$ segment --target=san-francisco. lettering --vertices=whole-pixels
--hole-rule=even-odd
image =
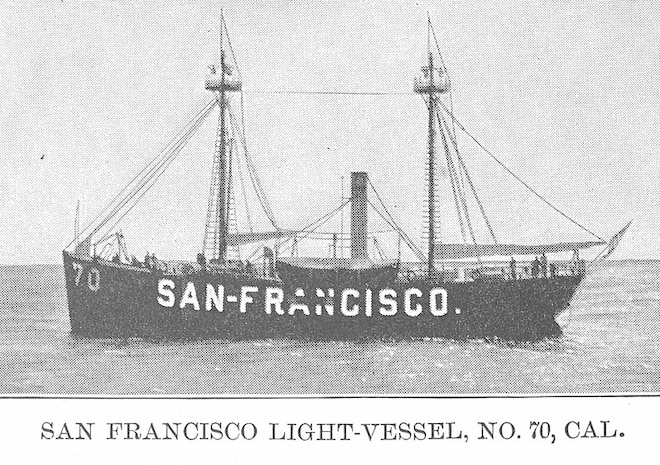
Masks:
[[[384,316],[392,316],[402,313],[410,317],[417,317],[426,311],[437,318],[448,314],[448,294],[444,288],[435,287],[425,292],[415,287],[399,290],[391,288],[377,289],[363,289],[345,288],[337,291],[333,288],[296,288],[288,292],[279,287],[240,286],[230,291],[225,286],[208,283],[201,284],[190,281],[184,284],[177,284],[171,279],[163,278],[158,281],[158,304],[164,308],[176,308],[194,311],[223,312],[228,309],[242,313],[255,310],[264,312],[269,315],[305,315],[354,317],[360,315],[370,317],[376,314]]]

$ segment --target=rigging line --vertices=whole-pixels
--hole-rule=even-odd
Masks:
[[[98,246],[102,244],[104,244],[104,248],[111,240],[116,238],[116,233],[109,233],[101,239],[91,244],[94,246]]]
[[[241,123],[241,128],[243,139],[247,140],[245,129],[245,121],[244,100],[244,94],[241,86],[240,97],[240,101]]]
[[[243,175],[242,174],[242,169],[241,165],[240,156],[237,149],[235,154],[236,158],[238,175],[240,183],[244,201],[245,206],[248,225],[250,232],[253,232],[253,228],[249,206],[248,198]]]
[[[244,94],[241,86],[240,95],[240,99],[239,101],[241,117],[241,131],[243,139],[247,140],[246,132],[245,127],[245,121],[244,100]]]
[[[216,223],[219,216],[218,211],[219,203],[218,196],[216,192],[219,188],[218,186],[219,182],[216,176],[219,178],[220,174],[219,157],[220,147],[218,140],[221,134],[222,110],[219,111],[216,133],[216,142],[212,160],[211,179],[208,200],[209,198],[205,226],[205,231],[202,246],[202,254],[212,247],[212,255],[215,256],[215,252],[219,250],[219,246],[218,242],[219,238],[219,234],[215,234],[215,228],[211,226]],[[213,232],[212,236],[212,240],[208,237],[211,231]]]
[[[439,46],[439,42],[436,35],[434,27],[430,21],[430,17],[427,11],[427,15],[429,19],[430,28],[433,36],[436,49],[442,65],[444,71],[447,77],[448,82],[449,86],[449,96],[450,108],[453,114],[454,109],[453,106],[453,87],[449,73],[440,48]],[[455,124],[452,118],[452,124],[453,136],[456,140],[456,129]]]
[[[442,130],[441,135],[447,163],[453,196],[459,222],[462,237],[464,242],[466,240],[465,227],[463,221],[459,196],[457,191],[458,185],[457,175],[445,136]]]
[[[314,233],[316,229],[317,229],[324,225],[328,221],[338,212],[346,205],[351,201],[349,200],[331,212],[318,224],[314,228],[309,231],[305,233],[300,237],[294,235],[291,245],[286,247],[283,252],[287,252],[293,245],[295,243],[306,238],[310,234]],[[291,240],[290,238],[286,240]]]
[[[98,245],[110,239],[113,235],[112,233],[108,233],[110,234],[106,234],[104,237],[97,241],[92,244],[94,245]]]
[[[80,230],[78,235],[72,242],[67,245],[67,249],[73,242],[87,232],[121,197],[127,189],[129,189],[134,182],[139,179],[142,174],[149,169],[152,164],[157,162],[158,159],[166,157],[171,145],[181,138],[186,132],[187,128],[203,114],[207,111],[209,106],[212,108],[216,102],[214,98],[204,106],[167,144],[158,154],[143,167],[141,171],[136,174],[113,198],[82,230]]]
[[[466,220],[469,224],[469,216],[465,202],[464,194],[461,190],[462,188],[459,182],[458,177],[445,136],[442,130],[440,130],[447,163],[453,195],[458,217],[461,234],[463,241],[466,241],[465,225],[464,225],[462,213],[461,214],[462,208],[465,212]],[[428,108],[428,102],[425,100]]]
[[[351,202],[351,199],[349,198],[342,203],[337,207],[326,213],[305,227],[301,231],[307,235],[315,232],[320,226],[326,222],[333,216]],[[284,242],[292,239],[290,238],[285,238]],[[314,228],[308,231],[306,231],[310,228]],[[317,225],[315,224],[321,222],[321,223]],[[321,234],[320,232],[315,234]]]
[[[359,91],[317,91],[313,90],[309,91],[287,90],[244,90],[243,92],[247,94],[281,94],[304,95],[336,95],[369,96],[381,96],[404,95],[415,95],[414,92],[376,91],[365,92]]]
[[[144,186],[148,184],[151,178],[174,157],[178,154],[182,147],[202,123],[206,115],[204,115],[196,121],[175,145],[164,155],[166,156],[149,170],[130,191],[99,224],[92,233],[93,234],[99,230],[122,208],[136,195],[137,195]],[[207,115],[213,107],[209,107]]]
[[[465,226],[462,213],[461,212],[461,206],[464,201],[464,196],[462,192],[460,192],[461,188],[458,179],[458,174],[455,166],[450,154],[446,156],[449,168],[451,184],[456,209],[459,220],[459,224],[461,231],[461,236],[464,242],[466,238]],[[466,217],[465,221],[469,221],[469,217]]]
[[[411,250],[421,261],[425,261],[426,258],[424,256],[417,248],[402,230],[394,223],[379,211],[373,203],[367,199],[367,202],[380,217],[388,224],[393,228],[397,228],[400,232],[400,237],[402,237],[408,246]]]
[[[242,138],[247,141],[245,126],[244,94],[241,86],[240,97],[241,126]],[[239,174],[240,178],[245,201],[246,209],[248,213],[248,221],[251,232],[252,230],[252,226],[250,218],[249,209],[244,182],[241,169],[240,168],[240,161],[238,161],[239,167]],[[237,152],[237,160],[241,159],[240,158]],[[240,76],[240,70],[239,73]]]
[[[478,205],[486,225],[495,244],[499,243],[498,242],[484,208],[482,203],[478,196],[477,191],[473,183],[466,166],[458,149],[457,143],[451,136],[448,126],[439,111],[436,111],[436,115],[438,119],[439,124],[441,124],[449,134],[455,149],[458,161],[465,175],[474,197]]]
[[[230,110],[230,117],[232,126],[241,139],[244,150],[249,175],[258,199],[269,220],[275,229],[280,229],[276,223],[273,213],[260,180],[256,172],[256,169],[248,153],[246,140],[242,136],[239,130],[237,121],[235,116]]]
[[[481,258],[480,249],[477,243],[476,236],[473,229],[470,218],[466,200],[464,195],[461,196],[462,205],[468,228],[477,256],[477,260],[480,266],[483,266]],[[449,147],[446,139],[445,130],[449,133],[449,137],[452,138],[448,128],[442,123],[436,110],[436,116],[438,119],[439,127],[444,147],[444,148],[449,157]],[[473,193],[478,202],[479,202],[475,189]],[[487,218],[484,217],[490,229],[490,227]],[[493,234],[493,238],[496,243],[497,242]],[[492,228],[491,233],[492,235]]]
[[[367,180],[378,200],[390,219],[391,223],[388,222],[389,225],[396,230],[399,236],[403,239],[406,244],[420,261],[425,261],[426,259],[423,253],[414,243],[403,229],[399,227],[392,214],[390,213],[382,199],[369,179]]]
[[[430,16],[427,11],[428,26],[434,40],[438,54],[439,57],[443,68],[446,73],[447,71],[446,65],[441,52],[440,49],[435,31],[432,23],[430,19]],[[427,45],[430,50],[430,45],[431,44]],[[430,37],[428,40],[430,41]]]
[[[430,27],[438,55],[440,59],[441,64],[448,81],[449,87],[449,93],[450,107],[453,113],[453,106],[452,85],[450,76],[440,48],[438,40],[436,35],[435,30],[430,20],[430,15],[428,18]],[[452,119],[452,124],[454,139],[455,137],[455,125]]]
[[[402,228],[397,223],[387,208],[382,199],[369,179],[367,179],[368,182],[381,205],[389,218],[389,220],[383,217],[382,213],[368,201],[377,214],[383,218],[389,226],[393,228],[403,240],[417,258],[421,261],[425,261],[426,258],[419,248],[414,243]]]
[[[109,229],[114,228],[124,217],[129,212],[133,209],[167,169],[169,166],[201,125],[203,121],[202,117],[187,135],[187,137],[182,139],[165,163],[161,164],[158,171],[153,174],[140,188],[141,192],[137,191],[131,194],[122,205],[120,209],[127,205],[129,200],[136,199],[118,218]],[[117,214],[120,210],[116,210],[110,217],[106,218],[102,224],[97,228],[97,232],[108,223],[113,216]]]
[[[229,154],[227,166],[226,194],[227,203],[227,207],[225,210],[225,214],[224,223],[228,231],[229,225],[230,217],[232,201],[232,162],[232,152],[235,145],[235,139],[230,137],[229,144]],[[235,198],[234,200],[234,209],[235,207]]]
[[[457,175],[458,183],[462,193],[464,198],[465,197],[464,193],[466,181],[465,180],[465,176],[461,167],[458,163]],[[458,139],[456,135],[456,127],[454,122],[452,119],[452,138],[456,143],[456,149],[458,149]],[[451,94],[450,90],[450,108],[453,113],[453,103]]]
[[[239,167],[239,174],[242,188],[244,196],[244,200],[247,213],[248,217],[248,221],[251,232],[252,230],[252,225],[250,217],[249,208],[246,192],[244,181],[242,174],[242,170],[240,166],[240,157],[237,152],[237,159]],[[241,128],[242,134],[242,139],[247,140],[245,125],[244,93],[241,86],[240,97]]]
[[[150,184],[146,187],[129,207],[122,213],[112,225],[109,229],[110,230],[117,226],[122,219],[132,210],[153,186],[166,170],[176,157],[177,156],[173,156],[163,165],[161,170],[150,180]],[[180,147],[177,153],[181,151],[185,145],[190,139],[190,136]]]
[[[246,261],[248,261],[252,260],[255,255],[260,251],[262,250],[262,246],[260,244],[246,259]],[[277,244],[275,247],[276,251],[278,248]],[[258,261],[259,257],[258,258],[254,260],[257,261]],[[263,256],[263,255],[264,254],[260,255]]]
[[[482,203],[478,196],[476,189],[472,182],[471,178],[460,154],[456,140],[451,137],[451,131],[439,112],[436,110],[436,115],[443,137],[443,142],[445,145],[445,149],[448,150],[448,146],[444,137],[444,132],[442,128],[446,131],[452,141],[457,157],[459,164],[459,166],[465,174],[466,178],[467,179],[474,197],[480,209],[483,218],[494,242],[498,242],[491,225],[489,221]],[[469,228],[472,231],[471,222],[469,218],[469,212],[467,208],[467,201],[463,193],[461,197],[462,202]],[[471,234],[474,240],[474,236],[471,232]]]
[[[109,221],[127,205],[142,191],[143,192],[129,208],[128,211],[130,211],[148,190],[152,187],[155,182],[169,165],[176,157],[180,151],[201,124],[203,119],[200,119],[170,153],[165,160],[160,163],[149,175],[142,179],[138,185],[114,208],[94,230],[90,235],[92,235],[104,228]],[[120,221],[118,220],[113,225],[113,227]],[[147,186],[145,191],[142,190]],[[119,218],[121,219],[126,213]]]
[[[449,102],[452,114],[454,110],[453,105],[453,87],[449,73],[441,51],[434,27],[430,21],[430,15],[429,20],[430,27],[433,37],[437,52],[441,62],[444,71],[447,77],[448,82],[449,86]],[[457,180],[461,191],[463,188],[463,173],[459,168]],[[453,139],[457,141],[456,132],[456,128],[454,120],[452,118],[452,133]],[[458,151],[457,144],[456,145],[457,152]],[[427,14],[428,17],[428,11]]]
[[[222,59],[223,45],[224,31],[223,20],[224,14],[222,6],[220,9],[220,51],[221,57]],[[224,69],[220,71],[224,72]]]
[[[431,22],[429,13],[427,10],[427,56],[430,52],[430,40]]]
[[[472,229],[471,221],[468,204],[467,198],[465,193],[465,189],[464,185],[465,181],[463,179],[462,183],[464,184],[459,183],[458,190],[459,195],[469,229]],[[461,157],[459,160],[460,154],[458,150],[457,143],[454,143],[455,139],[452,139],[450,133],[450,138],[452,141],[457,155],[458,165],[458,173],[459,179],[470,176],[469,175]],[[481,206],[482,215],[487,225],[489,224],[485,212]],[[496,243],[497,241],[491,234],[491,235]],[[478,205],[481,202],[477,199]],[[476,248],[476,241],[473,240],[475,244]],[[471,236],[475,236],[472,233]],[[475,190],[473,194],[477,191]]]
[[[312,233],[328,221],[338,212],[351,202],[351,199],[347,199],[347,200],[329,212],[328,212],[302,229],[303,232],[307,232],[299,238],[297,235],[292,238],[285,238],[282,242],[278,244],[278,253],[285,253],[290,250],[292,244],[285,247],[287,248],[281,249],[280,247],[290,241],[301,239],[305,239],[308,235]],[[263,256],[263,254],[255,259],[256,261],[260,260]],[[256,252],[261,249],[257,249],[250,257],[254,256]],[[308,229],[314,227],[310,231],[305,231]],[[320,223],[317,226],[316,223]]]
[[[236,56],[232,45],[228,28],[224,19],[224,16],[221,17],[221,29],[223,26],[226,33],[227,40],[233,60],[239,76],[239,78],[242,82],[242,77]]]
[[[114,206],[110,212],[99,223],[98,218],[102,215],[100,213],[94,222],[90,224],[86,230],[89,230],[93,224],[98,223],[98,224],[89,235],[90,236],[99,231],[127,202],[138,191],[142,188],[154,171],[159,169],[159,168],[168,158],[177,145],[176,143],[173,148],[171,147],[153,160],[142,170],[144,172],[146,168],[150,168],[147,173],[134,184],[135,178],[122,190],[122,192],[130,187],[129,192],[117,202],[118,194],[115,198],[107,207],[103,209],[102,213],[107,211],[110,207]],[[182,137],[187,137],[190,129],[189,127],[188,130]],[[210,112],[212,106],[207,108]],[[202,119],[207,115],[201,115]],[[152,166],[151,166],[155,160],[157,162]],[[199,122],[199,116],[198,119],[195,123]]]
[[[331,239],[333,235],[349,237],[351,233],[346,233],[327,231],[318,231],[318,232],[313,233],[321,238],[326,239]],[[383,230],[369,231],[370,235],[390,233],[398,231],[395,229],[381,229]]]
[[[86,229],[87,229],[102,216],[102,214],[112,206],[128,188],[132,186],[131,190],[134,190],[137,185],[159,164],[163,162],[169,155],[178,142],[188,133],[190,129],[200,118],[204,118],[216,103],[212,100],[201,110],[195,116],[165,147],[159,154],[155,157],[138,173],[132,179],[113,199],[97,216]],[[136,180],[138,180],[138,184],[134,185],[133,184]],[[139,177],[144,174],[142,178]]]
[[[230,119],[233,130],[236,132],[241,139],[241,144],[243,147],[249,176],[258,199],[270,221],[269,208],[267,208],[267,202],[262,197],[264,193],[257,176],[255,180],[254,167],[247,151],[247,145],[239,126],[237,119],[230,108]]]
[[[317,222],[321,221],[328,216],[332,216],[335,213],[340,210],[351,201],[348,199],[342,204],[338,207],[323,215],[322,216],[303,228],[301,231],[305,231],[309,228],[315,225]],[[278,252],[280,247],[288,241],[292,240],[292,238],[283,238],[281,243],[279,241],[279,237],[277,246]],[[252,258],[262,249],[259,247],[250,255],[248,259]],[[259,260],[264,255],[260,255],[256,260]],[[317,226],[310,232],[312,232],[319,227]],[[282,251],[286,252],[288,249]]]
[[[460,200],[466,215],[466,222],[471,223],[469,212],[468,204],[464,186],[459,182],[457,187]],[[455,167],[455,170],[459,171],[462,173],[460,164],[458,164],[458,168]],[[457,176],[461,176],[461,174],[457,172]]]
[[[162,169],[149,180],[150,184],[146,187],[129,207],[117,219],[109,229],[113,229],[140,201],[153,186],[167,169],[181,151],[192,137],[195,132],[201,125],[203,117],[195,127],[195,131],[191,131],[187,138],[180,143],[176,151],[176,154],[170,157],[165,164],[161,165]],[[134,199],[137,192],[132,197]]]
[[[471,134],[467,130],[458,120],[446,107],[440,100],[439,103],[443,109],[463,132],[467,135],[488,155],[508,173],[531,192],[538,198],[555,211],[581,229],[594,237],[602,241],[606,241],[604,239],[581,224],[563,212],[557,207],[547,200],[526,182],[518,176],[512,171],[490,151],[483,145]]]
[[[376,190],[375,187],[369,178],[366,178],[369,184],[381,205],[390,219],[392,224],[387,223],[394,229],[395,229],[399,236],[402,236],[407,245],[408,245],[416,256],[423,261],[424,255],[419,248],[416,247],[413,242],[402,229],[398,225],[393,216],[389,211],[386,206],[379,194]]]
[[[380,260],[386,260],[387,257],[376,238],[374,236],[373,241],[374,247],[379,255],[380,256]]]
[[[246,139],[243,136],[245,135],[240,132],[237,119],[230,106],[228,106],[231,123],[234,129],[241,139],[250,177],[254,188],[261,205],[269,220],[275,229],[280,230],[279,226],[278,226],[264,190],[248,151]]]

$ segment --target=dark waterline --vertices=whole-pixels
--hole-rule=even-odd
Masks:
[[[559,317],[564,334],[558,338],[529,343],[514,343],[503,341],[458,341],[439,339],[404,341],[307,341],[285,340],[242,341],[210,340],[174,341],[151,341],[139,339],[89,339],[74,337],[70,333],[61,265],[0,266],[0,392],[8,394],[183,395],[264,394],[269,395],[310,394],[460,394],[510,393],[525,394],[557,393],[660,392],[660,261],[623,261],[608,263],[589,275],[578,291],[569,309]]]

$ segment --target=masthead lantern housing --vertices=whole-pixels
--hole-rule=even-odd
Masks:
[[[414,92],[421,94],[440,94],[448,92],[450,88],[450,83],[448,75],[443,68],[431,68],[428,66],[421,67],[421,75],[415,78],[413,86]]]
[[[213,65],[209,66],[210,72],[205,79],[205,88],[208,90],[221,92],[222,90],[227,91],[240,91],[242,88],[242,84],[241,80],[233,75],[230,68],[225,64],[224,73],[220,73],[217,66]]]

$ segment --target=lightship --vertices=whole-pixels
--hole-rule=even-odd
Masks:
[[[422,97],[428,117],[426,163],[424,246],[420,247],[395,220],[365,172],[352,172],[350,197],[333,210],[303,228],[283,229],[277,222],[248,151],[245,130],[238,112],[243,83],[224,20],[221,14],[220,64],[212,65],[204,86],[214,97],[161,153],[153,159],[85,229],[79,231],[77,218],[75,238],[62,253],[72,333],[90,337],[207,338],[242,339],[284,338],[331,339],[450,337],[525,340],[554,336],[562,332],[555,319],[568,305],[590,266],[612,254],[628,225],[607,242],[558,209],[490,153],[486,152],[543,202],[591,236],[594,240],[540,244],[500,243],[495,235],[456,142],[460,130],[472,137],[454,115],[446,97],[451,96],[451,84],[430,20],[428,26],[427,60],[413,84],[413,92]],[[203,246],[195,260],[166,261],[147,254],[142,261],[129,254],[123,235],[114,228],[151,187],[217,106],[219,114]],[[255,194],[273,229],[261,232],[237,230],[234,185],[240,157],[244,160]],[[331,240],[330,257],[305,257],[285,255],[344,207],[350,208],[350,234],[328,233],[324,238]],[[439,238],[438,153],[444,158],[463,239],[463,243],[443,243]],[[401,254],[390,260],[369,253],[369,214],[374,209],[417,260],[403,262]],[[473,198],[491,236],[489,242],[478,242],[468,208],[468,197]],[[579,250],[603,246],[595,261],[587,263],[579,257]],[[250,244],[258,244],[259,255],[249,261],[240,259],[240,250]],[[346,237],[350,243],[350,258],[339,252]],[[573,253],[572,260],[556,260],[553,255]]]

